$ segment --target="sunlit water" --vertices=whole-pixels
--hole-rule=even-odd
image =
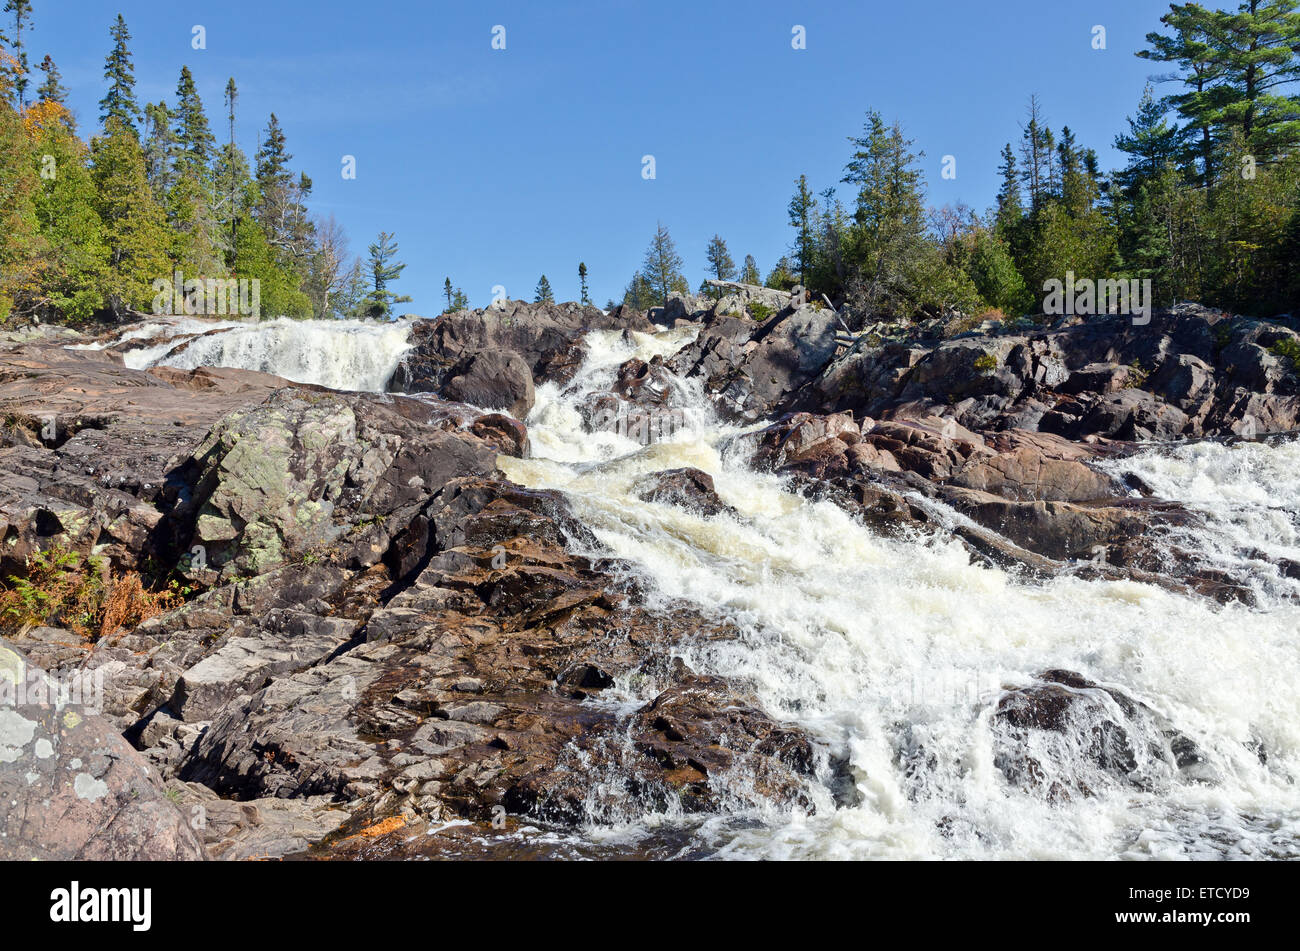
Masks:
[[[722,449],[740,430],[718,422],[693,384],[676,384],[677,433],[649,447],[611,431],[586,432],[579,409],[587,395],[609,384],[624,359],[672,354],[689,339],[689,330],[654,335],[595,332],[588,337],[588,359],[573,384],[540,386],[529,423],[533,458],[500,460],[510,478],[527,485],[562,490],[603,547],[628,561],[655,606],[681,601],[738,626],[740,639],[682,644],[682,657],[698,671],[725,676],[751,689],[769,714],[807,730],[826,753],[820,775],[808,785],[813,812],[741,805],[712,818],[596,811],[578,836],[536,829],[515,833],[520,852],[836,858],[1165,858],[1300,856],[1300,613],[1293,584],[1269,560],[1300,558],[1300,445],[1226,447],[1209,443],[1140,455],[1110,465],[1141,477],[1163,498],[1182,500],[1206,519],[1206,529],[1176,541],[1256,579],[1257,603],[1221,605],[1143,584],[1062,577],[1042,584],[975,563],[960,543],[943,536],[884,539],[830,503],[807,502],[776,476],[754,472]],[[1011,784],[996,765],[993,708],[1004,689],[1030,683],[1046,668],[1069,669],[1139,699],[1200,745],[1209,783],[1159,770],[1143,789],[1091,776],[1092,795],[1057,801]],[[127,353],[131,366],[236,366],[341,388],[381,391],[407,344],[404,325],[272,321],[257,325],[233,324],[176,350],[165,344]],[[685,509],[638,500],[632,486],[642,474],[683,466],[705,469],[740,517],[702,518]],[[849,806],[831,796],[830,757],[844,758],[857,793]],[[590,772],[594,804],[621,782],[615,770]],[[602,702],[631,705],[651,699],[622,682]],[[1049,767],[1066,777],[1089,769],[1066,755]]]
[[[860,799],[852,806],[835,806],[824,774],[812,791],[817,811],[726,816],[700,823],[692,833],[709,854],[777,857],[890,858],[1244,857],[1300,853],[1300,794],[1294,782],[1300,750],[1300,607],[1280,597],[1254,608],[1218,605],[1142,584],[1062,578],[1038,584],[974,563],[961,544],[943,537],[884,539],[830,503],[813,503],[791,493],[779,477],[756,473],[718,448],[739,431],[717,422],[689,386],[680,387],[688,424],[667,441],[646,447],[611,432],[585,433],[578,410],[584,394],[608,384],[622,360],[675,351],[682,334],[653,337],[602,332],[589,336],[590,358],[574,385],[542,385],[529,422],[534,458],[501,461],[509,476],[523,484],[563,490],[603,545],[630,562],[657,602],[682,600],[735,623],[744,634],[738,641],[686,644],[681,652],[693,668],[747,683],[770,714],[805,728],[832,752],[848,759]],[[994,763],[991,711],[1004,688],[1030,683],[1047,668],[1065,668],[1127,692],[1198,742],[1217,781],[1203,784],[1167,774],[1145,791],[1115,782],[1061,804],[1011,785]],[[1294,548],[1300,481],[1296,446],[1227,448],[1206,445],[1124,462],[1168,498],[1187,498],[1210,513],[1216,536],[1255,533],[1258,544],[1279,551]],[[683,465],[705,469],[742,518],[703,518],[676,506],[641,502],[631,490],[639,475]],[[624,841],[637,833],[636,824],[587,829],[588,836]],[[649,816],[640,824],[648,836],[686,818]],[[1065,761],[1062,773],[1086,766]]]

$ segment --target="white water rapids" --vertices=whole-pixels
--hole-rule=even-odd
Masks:
[[[1222,605],[1143,584],[1062,577],[1039,583],[974,563],[960,542],[941,537],[882,538],[830,503],[813,503],[791,493],[781,479],[722,456],[719,446],[741,430],[720,423],[689,383],[676,393],[687,424],[667,440],[647,447],[612,432],[588,433],[578,413],[586,395],[609,384],[623,360],[675,352],[689,338],[678,330],[655,336],[599,331],[588,336],[589,358],[572,385],[541,385],[528,421],[534,457],[500,464],[517,483],[562,490],[604,547],[629,562],[656,603],[680,600],[739,626],[740,639],[686,645],[683,658],[694,668],[749,686],[770,715],[797,725],[847,763],[857,801],[837,805],[825,774],[810,786],[815,812],[751,809],[705,819],[676,814],[596,816],[581,838],[616,850],[671,831],[690,854],[787,858],[1300,858],[1300,605],[1295,584],[1262,559],[1241,559],[1244,548],[1300,562],[1300,444],[1227,446],[1208,443],[1148,453],[1110,465],[1139,476],[1163,498],[1181,500],[1207,519],[1208,529],[1180,542],[1257,577],[1257,606]],[[1072,670],[1143,702],[1197,744],[1207,764],[1200,778],[1161,772],[1143,787],[1090,779],[1093,794],[1056,801],[1011,784],[995,762],[993,708],[1005,688],[1029,684],[1049,668]],[[225,361],[290,377],[313,366],[316,381],[376,379],[358,366],[382,366],[405,342],[372,329],[364,334],[296,323],[257,343],[236,335],[182,358]],[[638,500],[631,486],[643,474],[686,465],[710,472],[723,499],[742,514],[706,519],[681,508]],[[619,683],[609,702],[647,702],[634,685]],[[1067,748],[1053,768],[1084,773]],[[592,775],[591,783],[617,785],[618,776]]]

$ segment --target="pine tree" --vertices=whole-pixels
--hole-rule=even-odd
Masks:
[[[761,275],[753,255],[746,255],[740,272],[739,281],[746,284],[755,285],[761,285]]]
[[[12,44],[14,55],[17,61],[14,68],[13,94],[17,106],[20,111],[26,106],[26,91],[29,85],[27,53],[23,38],[23,32],[32,15],[32,8],[30,0],[8,0],[4,8],[4,12],[13,14],[14,23]]]
[[[406,265],[393,260],[398,251],[398,246],[393,241],[393,234],[381,231],[376,242],[371,244],[368,249],[370,257],[369,268],[372,284],[372,288],[366,300],[366,313],[370,316],[385,317],[390,315],[394,304],[408,302],[412,299],[408,296],[399,296],[388,290],[388,285],[399,279]]]
[[[135,82],[133,62],[127,45],[130,39],[130,34],[122,14],[118,14],[111,33],[114,43],[113,48],[106,60],[105,78],[109,85],[106,95],[100,102],[100,120],[107,131],[109,119],[117,119],[127,132],[136,133],[136,123],[141,119],[140,110],[134,94]]]
[[[587,306],[591,306],[592,302],[589,296],[587,279],[588,277],[588,270],[585,262],[580,262],[578,269],[578,273],[580,280],[580,303]]]
[[[555,301],[551,286],[544,273],[540,278],[535,288],[534,303],[542,303],[553,304]]]
[[[1238,132],[1248,152],[1261,163],[1272,163],[1300,143],[1300,114],[1296,95],[1287,93],[1300,78],[1300,16],[1297,0],[1244,0],[1236,11],[1211,10],[1194,3],[1175,4],[1161,20],[1171,34],[1148,33],[1150,48],[1137,54],[1144,58],[1177,64],[1184,91],[1167,97],[1162,103],[1177,110],[1188,123],[1188,131],[1197,132],[1202,186],[1212,183],[1216,170],[1215,154]]]
[[[453,294],[453,288],[449,276],[445,278],[444,285],[444,295],[447,302],[447,306],[443,313],[450,312],[452,308]]]
[[[904,137],[900,126],[886,127],[878,112],[869,111],[863,135],[849,139],[855,150],[847,166],[843,182],[858,186],[852,226],[847,240],[849,263],[852,271],[849,282],[853,304],[865,312],[881,310],[902,314],[915,309],[915,270],[929,247],[925,239],[925,220],[923,198],[924,180],[918,164],[923,153],[911,153],[911,142]]]
[[[734,279],[736,272],[735,264],[724,241],[719,235],[715,234],[710,241],[706,254],[713,277],[720,281],[728,281]],[[722,292],[721,288],[715,288],[715,297],[721,300]]]
[[[687,293],[690,287],[681,272],[683,262],[666,227],[661,222],[646,252],[642,273],[660,307],[666,306],[671,293]]]
[[[66,103],[67,90],[63,87],[61,75],[52,57],[47,54],[39,66],[45,78],[37,92],[38,100],[46,102],[52,102],[62,104]]]

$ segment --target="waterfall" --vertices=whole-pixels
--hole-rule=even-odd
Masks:
[[[739,626],[741,639],[687,644],[682,653],[691,667],[748,685],[771,715],[795,723],[847,762],[858,794],[856,804],[837,804],[827,791],[828,776],[812,792],[816,814],[740,815],[705,821],[646,816],[645,832],[666,822],[695,822],[691,833],[710,854],[773,857],[896,858],[1127,858],[1299,856],[1300,846],[1300,718],[1300,605],[1280,585],[1261,580],[1257,605],[1219,604],[1136,582],[1061,577],[1039,582],[974,562],[961,543],[941,535],[886,539],[828,502],[811,502],[790,492],[781,477],[754,472],[721,448],[739,429],[719,423],[689,382],[678,387],[689,424],[649,447],[613,432],[585,433],[578,408],[589,394],[609,384],[622,360],[672,352],[684,341],[677,331],[656,336],[599,332],[588,336],[588,362],[569,386],[542,385],[528,421],[534,457],[500,462],[512,480],[562,491],[605,548],[630,564],[654,604],[682,601]],[[1006,689],[1033,683],[1037,672],[1068,669],[1134,698],[1194,742],[1206,760],[1198,778],[1155,769],[1141,786],[1106,783],[1068,741],[1054,751],[1053,769],[1091,783],[1087,794],[1060,801],[1015,786],[998,767],[994,705]],[[1300,495],[1300,446],[1204,446],[1119,462],[1142,475],[1166,498],[1186,500],[1210,518],[1207,554],[1243,534],[1273,552],[1294,550]],[[682,466],[704,469],[741,517],[704,518],[672,505],[640,502],[632,487],[644,473]],[[631,684],[617,684],[612,699],[646,702]]]
[[[129,332],[109,345],[122,350],[125,364],[138,370],[160,365],[190,370],[202,366],[239,368],[273,374],[295,382],[315,384],[342,390],[383,392],[403,353],[408,349],[409,321],[379,322],[356,320],[296,320],[285,318],[255,322],[228,321],[220,322],[180,318],[150,322]]]

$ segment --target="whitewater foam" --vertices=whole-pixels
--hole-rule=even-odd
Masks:
[[[693,667],[750,685],[768,712],[801,726],[847,763],[859,801],[837,806],[828,773],[812,792],[816,814],[725,816],[700,822],[693,835],[713,853],[777,857],[1016,858],[1260,856],[1300,854],[1300,697],[1300,610],[1295,601],[1264,591],[1259,606],[1219,605],[1139,583],[1062,578],[1036,583],[973,562],[965,547],[945,536],[883,538],[828,502],[812,502],[791,493],[783,480],[724,457],[719,447],[740,430],[719,423],[690,384],[681,384],[680,398],[693,398],[687,427],[648,448],[614,433],[585,433],[578,408],[585,395],[608,383],[621,360],[674,350],[683,337],[589,334],[587,364],[569,387],[541,386],[529,422],[534,458],[501,460],[510,478],[531,486],[561,489],[604,547],[630,563],[655,604],[682,600],[739,626],[740,640],[686,645],[683,658]],[[1215,783],[1199,783],[1174,776],[1147,789],[1115,783],[1062,803],[1010,784],[995,762],[993,704],[1006,688],[1028,684],[1050,667],[1068,669],[1133,696],[1198,744]],[[1271,526],[1258,540],[1288,551],[1295,537],[1273,511],[1300,507],[1292,447],[1253,447],[1247,478],[1213,447],[1126,462],[1170,498],[1234,500],[1233,524]],[[685,509],[638,500],[632,486],[646,472],[691,465],[713,474],[719,494],[743,515],[705,519]]]

